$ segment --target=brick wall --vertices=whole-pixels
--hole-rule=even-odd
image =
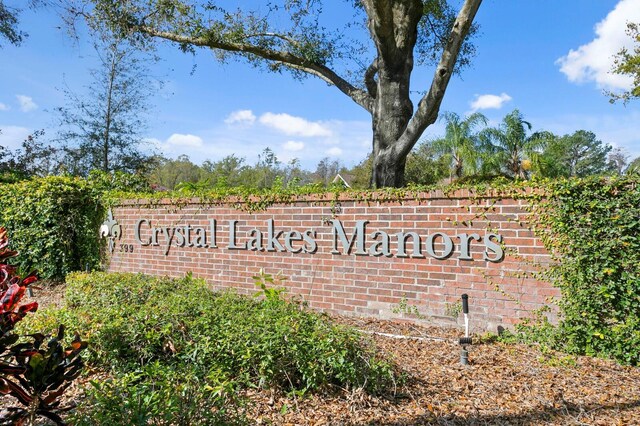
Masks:
[[[298,295],[316,309],[350,315],[409,319],[444,325],[460,323],[459,306],[460,294],[467,293],[470,299],[472,328],[477,331],[508,327],[547,303],[550,296],[559,297],[559,292],[548,283],[536,279],[532,274],[551,260],[538,238],[527,228],[525,200],[471,197],[465,189],[446,196],[438,191],[411,196],[399,201],[359,201],[343,196],[337,203],[329,200],[332,196],[312,196],[289,203],[273,205],[265,211],[250,214],[233,203],[211,206],[192,199],[188,204],[173,205],[170,200],[155,202],[151,208],[145,200],[128,200],[113,208],[113,216],[123,230],[110,259],[109,270],[180,276],[191,270],[194,276],[204,278],[216,289],[232,287],[243,293],[253,293],[256,289],[252,277],[261,269],[270,274],[280,273],[288,278],[282,282],[288,294]]]

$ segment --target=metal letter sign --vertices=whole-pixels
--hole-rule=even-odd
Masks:
[[[111,209],[109,209],[108,214],[106,219],[103,223],[100,228],[100,236],[108,238],[109,251],[113,253],[115,246],[115,240],[121,237],[121,227],[113,217]]]
[[[395,233],[386,229],[375,229],[369,220],[357,220],[351,228],[345,228],[341,220],[333,219],[327,224],[323,221],[323,225],[330,225],[332,229],[324,231],[331,234],[329,253],[336,255],[376,256],[424,259],[428,257],[443,261],[457,254],[457,260],[476,261],[481,255],[483,261],[498,263],[504,260],[505,251],[502,236],[498,234],[461,233],[454,235],[429,229],[401,230]],[[135,242],[143,247],[160,247],[165,256],[169,255],[170,251],[187,247],[198,249],[218,249],[217,238],[220,234],[227,235],[227,245],[219,249],[232,251],[287,252],[297,254],[314,254],[319,250],[316,228],[300,229],[279,226],[273,218],[267,218],[262,225],[242,225],[241,221],[233,218],[220,226],[216,218],[208,218],[208,223],[182,221],[169,226],[157,223],[148,218],[141,218],[136,220],[133,232]],[[109,238],[109,249],[113,253],[116,240],[122,237],[122,228],[114,219],[110,209],[108,215],[100,230],[101,236]],[[121,250],[129,253],[133,251],[133,244],[121,244]],[[410,241],[412,245],[410,252],[407,246]]]

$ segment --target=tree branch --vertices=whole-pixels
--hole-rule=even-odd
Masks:
[[[400,152],[408,153],[425,129],[436,121],[444,94],[452,74],[463,42],[468,33],[482,0],[466,0],[456,19],[437,67],[429,90],[420,101],[417,110],[400,139],[398,147]]]
[[[368,19],[368,26],[372,39],[376,46],[381,63],[377,64],[381,69],[385,63],[396,63],[399,58],[404,58],[408,52],[414,49],[416,34],[410,35],[415,29],[423,13],[423,4],[421,0],[362,0]]]
[[[329,84],[337,88],[366,110],[371,112],[373,99],[367,92],[352,85],[325,65],[316,63],[295,55],[289,52],[270,49],[247,43],[231,42],[208,37],[191,37],[164,31],[160,31],[147,26],[139,26],[138,30],[148,35],[183,44],[187,44],[243,54],[250,54],[269,61],[281,63],[294,69],[302,71],[320,78]]]
[[[378,72],[378,60],[376,57],[369,66],[365,72],[364,77],[365,88],[366,87],[369,94],[372,98],[376,98],[377,94],[377,83],[375,77]]]

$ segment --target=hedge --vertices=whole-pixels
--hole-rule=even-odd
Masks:
[[[35,270],[42,279],[62,279],[70,272],[87,268],[94,269],[98,267],[101,259],[100,250],[101,244],[98,229],[105,216],[105,211],[100,202],[98,193],[85,179],[53,176],[0,185],[0,225],[8,229],[12,247],[20,253],[16,263],[20,270],[26,271]]]

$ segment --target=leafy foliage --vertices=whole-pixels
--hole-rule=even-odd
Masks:
[[[232,381],[221,381],[218,386],[213,387],[197,377],[188,369],[180,370],[172,366],[167,366],[156,362],[143,367],[137,371],[118,373],[113,377],[103,381],[91,380],[91,386],[86,389],[86,398],[71,415],[72,424],[79,426],[108,425],[144,426],[149,424],[160,425],[222,425],[242,424],[241,419],[235,412],[234,386]]]
[[[110,191],[124,191],[147,192],[152,189],[147,177],[142,174],[134,174],[117,171],[109,173],[98,170],[92,170],[87,178],[88,183],[94,193],[100,195]]]
[[[17,255],[17,252],[9,249],[7,232],[5,228],[0,228],[0,338],[0,344],[2,344],[2,350],[0,350],[0,356],[4,355],[6,350],[10,344],[15,343],[15,340],[11,341],[8,335],[14,328],[17,322],[23,319],[25,315],[29,312],[37,310],[38,305],[36,301],[25,305],[19,305],[22,298],[29,285],[38,279],[32,274],[23,279],[16,275],[16,267],[7,264],[7,260]]]
[[[532,124],[526,121],[520,110],[516,109],[504,117],[499,127],[484,129],[480,135],[484,142],[484,149],[487,154],[484,165],[485,173],[503,173],[514,179],[524,179],[528,177],[528,173],[540,149],[544,144],[545,138],[550,135],[545,132],[539,132],[528,134],[532,128]]]
[[[7,264],[6,260],[18,254],[8,248],[8,238],[5,228],[0,229],[0,394],[7,394],[17,399],[23,406],[7,407],[7,415],[0,419],[1,424],[23,424],[27,420],[32,425],[39,416],[43,416],[59,424],[64,424],[59,414],[67,409],[60,407],[61,402],[59,398],[81,372],[83,364],[79,354],[87,345],[77,335],[68,348],[63,347],[64,327],[59,325],[57,336],[50,338],[45,348],[42,343],[49,337],[39,333],[28,336],[31,341],[18,343],[18,335],[13,332],[16,324],[24,318],[28,312],[36,312],[38,305],[36,301],[20,306],[20,302],[28,286],[38,279],[32,274],[23,279],[15,273],[16,268]]]
[[[279,279],[268,274],[261,274],[256,278],[265,297],[260,299],[243,297],[232,293],[212,293],[202,281],[188,277],[178,280],[129,274],[75,273],[68,276],[65,308],[41,311],[26,323],[26,329],[40,328],[64,320],[72,330],[83,332],[89,342],[89,359],[94,365],[112,371],[113,381],[97,384],[89,393],[91,402],[78,409],[78,419],[104,418],[116,419],[120,416],[133,416],[135,425],[150,421],[175,425],[179,415],[192,416],[186,424],[201,416],[219,416],[221,410],[232,408],[234,391],[246,387],[261,387],[299,394],[338,386],[349,388],[363,387],[372,392],[385,392],[395,378],[389,363],[378,358],[372,347],[353,331],[333,324],[324,316],[308,311],[301,303],[284,300],[281,290],[270,288],[269,284]]]
[[[614,73],[631,77],[633,80],[631,89],[622,93],[610,93],[611,101],[622,100],[626,102],[632,99],[636,99],[640,98],[640,23],[629,22],[627,25],[627,35],[636,43],[632,52],[625,48],[621,50],[616,57],[613,70]]]
[[[59,414],[73,407],[62,407],[59,398],[79,375],[83,367],[82,359],[78,354],[88,346],[77,335],[66,349],[63,344],[64,327],[60,326],[56,337],[46,336],[40,333],[29,336],[33,341],[16,345],[11,348],[11,354],[18,365],[11,370],[7,368],[2,368],[7,375],[3,380],[8,394],[15,397],[24,407],[9,407],[9,414],[6,418],[7,424],[17,424],[29,418],[31,422],[39,416],[43,416],[53,421],[57,424],[64,424]],[[46,348],[42,343],[48,338]],[[15,381],[9,379],[14,377]]]
[[[42,140],[45,134],[44,130],[36,130],[25,138],[22,143],[20,148],[13,151],[0,146],[0,173],[6,176],[13,176],[13,179],[4,179],[5,182],[12,183],[32,177],[37,176],[45,176],[57,171],[58,163],[58,150],[51,146],[45,144]]]
[[[480,113],[474,113],[463,119],[454,113],[445,113],[442,117],[446,120],[445,137],[433,141],[433,147],[436,151],[449,157],[451,164],[451,172],[450,177],[458,179],[465,175],[472,174],[476,172],[479,165],[480,145],[478,134],[474,131],[477,126],[481,124],[486,125],[488,121],[486,117]]]
[[[19,10],[6,5],[4,1],[0,0],[0,37],[5,39],[10,43],[16,45],[20,44],[26,35],[17,28]]]
[[[548,137],[544,148],[538,158],[538,162],[534,165],[534,169],[543,177],[584,177],[610,172],[607,160],[607,154],[612,150],[611,146],[597,139],[594,133],[583,130],[579,130],[570,135]]]
[[[99,60],[99,68],[91,70],[91,83],[86,89],[86,94],[81,94],[69,88],[64,91],[66,99],[65,106],[56,109],[61,125],[57,140],[62,144],[64,153],[60,167],[72,175],[86,176],[92,170],[131,172],[137,172],[147,167],[151,158],[142,151],[140,147],[143,143],[142,134],[146,126],[146,115],[149,109],[148,101],[152,94],[152,90],[157,89],[159,84],[150,78],[147,60],[124,40],[104,32],[94,40],[94,48]]]
[[[559,302],[562,318],[556,330],[543,321],[528,330],[557,348],[572,353],[610,357],[624,363],[636,365],[640,364],[640,306],[640,190],[638,177],[627,176],[614,178],[592,178],[581,180],[566,180],[554,181],[547,186],[546,198],[534,207],[533,216],[536,228],[543,238],[546,247],[552,251],[557,261],[547,272],[546,278],[554,280],[563,293]]]
[[[4,206],[0,211],[0,222],[9,229],[14,246],[21,254],[20,258],[13,260],[21,270],[38,270],[42,278],[61,278],[70,271],[97,267],[100,263],[100,241],[96,230],[103,219],[104,213],[95,193],[86,180],[66,177],[47,177],[23,181],[7,185],[0,185],[0,202]]]
[[[419,185],[424,186],[437,184],[449,175],[450,158],[446,155],[438,156],[435,151],[433,144],[428,141],[417,146],[408,157],[405,172],[405,179],[408,185]]]
[[[640,157],[638,157],[633,160],[632,160],[627,168],[626,172],[627,174],[631,174],[640,175]]]

